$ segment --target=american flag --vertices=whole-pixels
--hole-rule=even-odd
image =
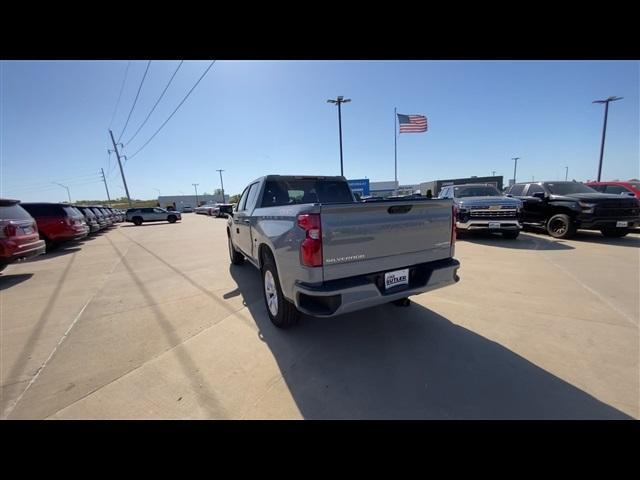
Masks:
[[[427,131],[427,120],[426,116],[420,115],[411,115],[397,114],[400,127],[399,133],[418,133]]]

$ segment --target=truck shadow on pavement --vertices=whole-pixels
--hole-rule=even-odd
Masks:
[[[575,248],[567,244],[562,240],[549,239],[538,235],[534,235],[527,233],[521,233],[517,239],[506,239],[498,234],[494,234],[487,232],[474,232],[474,233],[465,234],[458,239],[461,242],[469,241],[467,242],[495,247],[525,250],[572,250]]]
[[[4,274],[0,273],[0,291],[4,290],[23,282],[27,280],[33,276],[33,273],[21,274]]]
[[[274,327],[268,318],[261,293],[260,275],[253,267],[246,265],[241,267],[231,266],[230,271],[259,330],[259,336],[268,346],[277,361],[285,383],[304,419],[632,419],[628,415],[606,404],[539,367],[501,345],[456,324],[436,313],[415,303],[406,308],[386,305],[330,319],[321,319],[303,316],[299,325],[285,332]]]

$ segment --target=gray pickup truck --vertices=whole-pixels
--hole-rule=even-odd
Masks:
[[[522,228],[519,220],[523,204],[520,200],[504,196],[495,186],[483,184],[466,184],[464,185],[454,185],[443,187],[438,198],[445,199],[452,199],[457,208],[456,226],[458,234],[475,231],[487,231],[495,233],[501,233],[503,237],[510,239],[517,239]]]
[[[407,306],[409,296],[456,283],[459,279],[457,272],[460,265],[454,257],[455,236],[452,201],[434,199],[361,202],[356,201],[344,177],[296,176],[269,175],[250,182],[228,220],[227,231],[230,259],[235,266],[247,260],[261,271],[265,304],[271,321],[278,327],[286,328],[297,322],[300,312],[317,317],[329,317],[389,302]]]

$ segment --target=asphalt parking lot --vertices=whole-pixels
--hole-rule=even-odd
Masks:
[[[9,266],[0,276],[1,418],[20,419],[423,419],[584,419],[639,419],[640,234],[607,240],[596,233],[581,233],[573,240],[559,241],[540,233],[524,233],[516,241],[472,236],[455,244],[462,280],[454,286],[417,296],[409,308],[387,305],[327,320],[304,317],[296,328],[283,332],[270,325],[263,303],[259,273],[250,264],[232,268],[228,259],[224,220],[187,213],[178,224],[119,225],[112,230],[31,261]]]

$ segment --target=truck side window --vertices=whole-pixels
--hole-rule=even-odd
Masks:
[[[540,185],[536,184],[530,184],[528,188],[527,195],[527,196],[531,197],[535,193],[545,193],[545,191]]]
[[[241,198],[236,207],[236,211],[242,211],[244,210],[248,192],[249,188],[248,186],[243,192]]]
[[[508,192],[513,196],[522,196],[525,184],[517,184],[512,186],[510,191]]]
[[[246,199],[245,205],[243,206],[243,210],[250,209],[254,207],[258,192],[259,188],[259,183],[257,182],[255,183],[250,185],[249,188]]]

